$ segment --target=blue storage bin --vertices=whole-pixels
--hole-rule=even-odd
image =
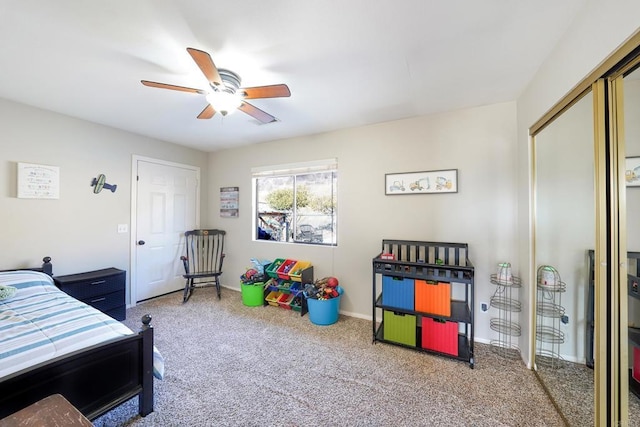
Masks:
[[[338,297],[325,300],[320,300],[312,298],[307,299],[309,318],[313,324],[320,325],[330,325],[336,323],[339,317],[339,306],[341,297],[343,293],[342,287],[338,286],[336,289],[339,294]]]
[[[414,279],[410,278],[395,277],[389,276],[382,276],[382,304],[386,306],[407,310],[414,310],[415,289],[414,284]]]

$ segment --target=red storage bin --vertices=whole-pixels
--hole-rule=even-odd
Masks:
[[[277,300],[278,305],[282,308],[287,309],[292,309],[291,304],[292,301],[294,297],[294,295],[290,294],[282,294]]]
[[[633,346],[633,363],[632,376],[635,381],[640,382],[640,348],[636,346]]]
[[[276,272],[278,277],[284,280],[290,280],[290,274],[292,271],[292,269],[297,262],[296,260],[286,259],[278,268]]]
[[[451,317],[451,284],[446,282],[438,282],[421,280],[415,279],[415,310],[435,315]]]
[[[458,356],[458,323],[435,318],[423,317],[421,334],[422,342],[421,344],[423,348],[455,356]]]

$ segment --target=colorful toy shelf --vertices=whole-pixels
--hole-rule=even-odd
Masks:
[[[264,287],[264,306],[269,305],[299,312],[302,317],[308,312],[306,299],[303,294],[304,284],[309,283],[313,283],[313,267],[311,262],[288,259],[278,258],[271,263],[265,270],[269,278]]]

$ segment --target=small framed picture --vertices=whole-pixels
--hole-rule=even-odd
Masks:
[[[450,169],[446,170],[426,171],[418,172],[396,173],[385,174],[385,195],[391,195],[424,194],[443,193],[456,193],[458,190],[457,169]]]
[[[640,157],[627,157],[625,164],[625,179],[627,187],[640,187]]]

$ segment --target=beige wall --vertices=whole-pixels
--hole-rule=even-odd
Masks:
[[[372,314],[371,259],[380,252],[382,238],[470,243],[471,260],[476,266],[476,309],[480,302],[487,302],[495,289],[488,281],[499,261],[516,261],[516,167],[515,102],[494,105],[280,141],[270,142],[210,154],[211,200],[210,223],[228,231],[228,235],[223,284],[239,289],[239,277],[249,265],[252,257],[272,259],[282,257],[309,260],[314,264],[316,277],[337,276],[345,290],[341,308],[344,313],[367,318]],[[251,167],[324,159],[338,158],[338,246],[333,248],[252,240],[252,204]],[[455,194],[433,194],[390,196],[384,195],[384,173],[407,172],[457,168],[459,175],[459,192]],[[220,218],[219,213],[219,187],[240,186],[240,214],[238,219]],[[490,340],[489,320],[492,314],[476,312],[476,337]]]
[[[530,151],[528,130],[539,118],[604,60],[613,51],[638,29],[638,17],[640,13],[640,3],[635,0],[594,0],[587,2],[583,10],[579,13],[563,38],[556,46],[517,101],[518,123],[517,127],[518,147],[518,249],[521,274],[530,285],[534,269],[528,264],[531,258],[530,219]],[[533,344],[529,335],[531,313],[531,285],[522,293],[524,311],[521,316],[522,327],[529,339],[521,339],[523,356],[526,362],[530,364],[530,350]]]
[[[6,269],[39,265],[43,256],[52,256],[55,274],[68,274],[109,267],[124,269],[129,273],[130,233],[117,234],[117,224],[128,224],[130,229],[132,155],[139,155],[201,167],[203,191],[201,205],[201,218],[207,218],[207,199],[208,187],[206,153],[155,140],[0,99],[0,217],[2,222],[0,269]],[[60,167],[60,198],[56,200],[20,199],[16,197],[16,174],[18,162],[52,165]],[[97,195],[92,193],[91,180],[101,173],[105,174],[108,183],[117,185],[117,192],[104,191]]]

